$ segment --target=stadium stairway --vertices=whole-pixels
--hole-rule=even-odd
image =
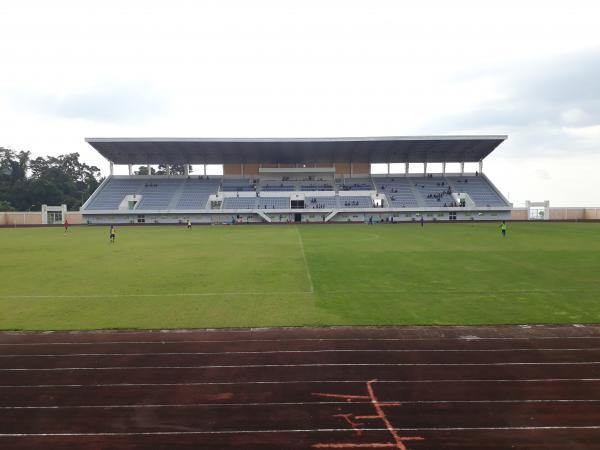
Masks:
[[[185,181],[184,179],[174,193],[172,198],[167,208],[170,209],[175,209],[182,195],[185,185]]]

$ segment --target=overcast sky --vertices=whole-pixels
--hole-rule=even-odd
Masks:
[[[527,200],[550,200],[554,206],[599,206],[600,128],[600,1],[459,1],[248,0],[182,1],[37,1],[0,1],[0,145],[41,155],[79,152],[86,162],[98,165],[106,175],[109,165],[83,141],[85,137],[311,137],[461,134],[507,134],[510,138],[485,160],[483,169],[516,206]]]

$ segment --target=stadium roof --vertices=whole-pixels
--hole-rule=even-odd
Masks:
[[[137,138],[85,138],[87,142],[106,158],[116,164],[177,164],[280,163],[285,164],[350,162],[359,163],[446,162],[476,162],[482,160],[508,137],[503,135],[485,136],[444,136],[321,138]]]

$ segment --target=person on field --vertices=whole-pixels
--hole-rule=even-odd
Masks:
[[[65,217],[64,226],[64,232],[67,233],[68,231],[69,224],[67,219]]]
[[[116,229],[113,224],[112,226],[111,224],[109,234],[111,243],[115,243],[116,231]]]
[[[506,236],[507,226],[506,222],[503,219],[501,226],[500,224],[501,232],[502,236],[504,237]]]
[[[188,219],[187,222],[187,229],[191,229],[192,227],[191,221]]]
[[[420,220],[420,224],[422,228],[424,225],[424,217],[421,215]]]

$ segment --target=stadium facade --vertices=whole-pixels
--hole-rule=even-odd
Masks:
[[[510,219],[512,206],[483,172],[483,160],[508,137],[496,136],[437,136],[362,138],[228,139],[158,138],[87,138],[87,142],[110,162],[110,174],[80,209],[84,219],[88,224],[125,223],[236,223],[411,221],[496,220]],[[207,176],[188,172],[193,164],[222,164],[223,176]],[[133,175],[133,165],[150,166],[160,164],[167,168],[165,175]],[[387,174],[371,174],[371,164],[387,164]],[[114,175],[114,165],[127,165],[129,175]],[[446,172],[447,163],[459,163],[460,170],[454,173]],[[465,163],[478,163],[478,171],[465,173]],[[435,173],[428,172],[428,164],[441,163],[442,170]],[[184,166],[184,174],[175,175],[169,170],[173,165]],[[405,170],[401,173],[390,173],[391,164],[399,164]],[[408,168],[417,162],[423,170],[415,174]]]

